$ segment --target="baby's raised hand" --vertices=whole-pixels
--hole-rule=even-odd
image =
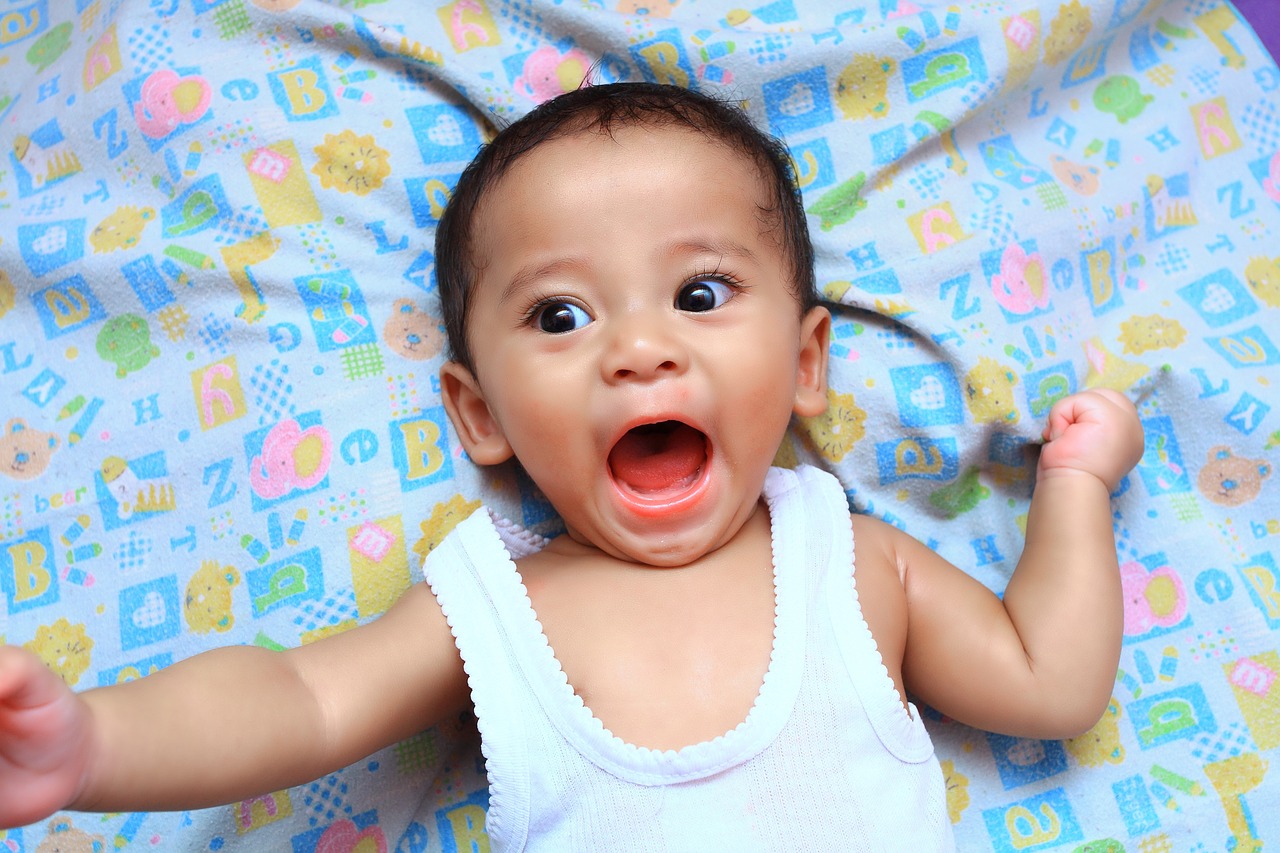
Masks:
[[[1046,444],[1042,447],[1038,468],[1038,477],[1043,478],[1083,472],[1098,477],[1112,492],[1141,458],[1144,444],[1142,428],[1134,405],[1123,395],[1108,389],[1094,389],[1066,397],[1052,407],[1043,435]]]
[[[35,656],[18,647],[0,645],[0,828],[27,825],[67,806],[78,792],[83,780],[89,749],[90,716],[86,704]]]

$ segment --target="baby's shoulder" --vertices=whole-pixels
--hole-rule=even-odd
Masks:
[[[899,556],[898,539],[904,535],[900,530],[876,518],[855,513],[851,515],[855,555],[854,582],[864,615],[878,640],[877,622],[900,621],[905,629],[907,603],[904,585],[904,566]]]
[[[901,692],[901,667],[906,645],[908,621],[908,602],[903,580],[903,565],[898,556],[897,540],[903,533],[890,525],[870,516],[853,514],[851,518],[853,530],[855,555],[854,584],[862,616],[873,637],[882,660]]]
[[[897,578],[900,587],[902,579],[902,567],[899,555],[898,540],[905,535],[901,530],[880,519],[867,515],[852,513],[851,518],[854,542],[856,572],[859,579],[868,574],[890,574]]]

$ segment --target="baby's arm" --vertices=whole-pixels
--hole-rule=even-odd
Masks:
[[[886,525],[860,523],[859,578],[862,586],[864,544],[881,555],[879,576],[897,571],[901,592],[873,572],[869,579],[889,617],[868,613],[874,631],[900,643],[903,677],[909,689],[930,705],[963,722],[989,730],[1030,737],[1057,738],[1075,735],[1091,727],[1106,709],[1116,673],[1124,619],[1109,495],[1142,455],[1142,429],[1132,403],[1113,391],[1090,391],[1061,400],[1050,412],[1028,519],[1026,545],[1002,601],[920,543]],[[902,614],[901,624],[891,617],[896,607]]]
[[[33,656],[16,647],[0,647],[0,827],[30,823],[63,808],[97,811],[188,809],[231,802],[310,781],[421,730],[464,707],[467,698],[465,676],[445,618],[425,584],[417,584],[381,618],[345,633],[282,653],[251,647],[230,647],[195,656],[148,677],[119,686],[74,694]]]

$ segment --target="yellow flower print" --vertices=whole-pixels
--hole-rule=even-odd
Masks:
[[[16,289],[5,270],[0,269],[0,317],[3,317],[10,310],[15,307],[16,301]]]
[[[480,500],[467,501],[460,495],[454,495],[449,501],[436,504],[430,517],[420,525],[423,536],[412,548],[420,561],[452,531],[455,526],[473,513],[481,504]]]
[[[823,457],[833,462],[840,462],[865,434],[866,411],[857,406],[852,394],[839,394],[828,388],[828,406],[826,412],[819,416],[800,420],[800,430]]]
[[[75,685],[90,665],[90,652],[94,644],[87,635],[83,624],[72,625],[65,617],[57,620],[51,625],[41,626],[32,640],[24,644],[24,648],[36,655],[69,685]]]
[[[1124,342],[1124,352],[1132,354],[1141,354],[1154,350],[1165,348],[1176,348],[1182,344],[1186,337],[1186,330],[1177,319],[1152,314],[1143,316],[1134,316],[1120,324],[1120,340]]]
[[[787,434],[780,445],[771,464],[775,467],[790,469],[796,468],[800,463],[794,442],[791,435]]]
[[[319,177],[323,187],[364,195],[380,187],[391,171],[387,151],[376,145],[372,135],[358,136],[351,130],[346,130],[337,135],[326,134],[323,145],[316,146],[314,150],[320,160],[310,170]]]
[[[947,808],[950,821],[954,824],[959,822],[963,812],[971,804],[968,790],[969,778],[956,770],[954,763],[951,759],[946,759],[939,762],[945,779]]]

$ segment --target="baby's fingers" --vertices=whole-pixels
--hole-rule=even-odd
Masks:
[[[1048,442],[1055,440],[1063,434],[1067,428],[1079,419],[1079,395],[1071,395],[1060,400],[1053,405],[1048,416],[1042,435],[1044,440]]]
[[[1046,441],[1050,441],[1061,436],[1065,429],[1075,423],[1106,423],[1117,418],[1121,418],[1134,410],[1133,404],[1123,395],[1111,389],[1091,389],[1086,391],[1070,395],[1058,401],[1052,408],[1043,434]]]
[[[88,753],[88,717],[84,705],[66,685],[34,655],[16,647],[0,646],[0,827],[20,826],[38,820],[72,802],[83,780]]]
[[[12,711],[28,710],[55,702],[69,691],[66,685],[34,655],[22,649],[11,646],[0,646],[0,707]]]

